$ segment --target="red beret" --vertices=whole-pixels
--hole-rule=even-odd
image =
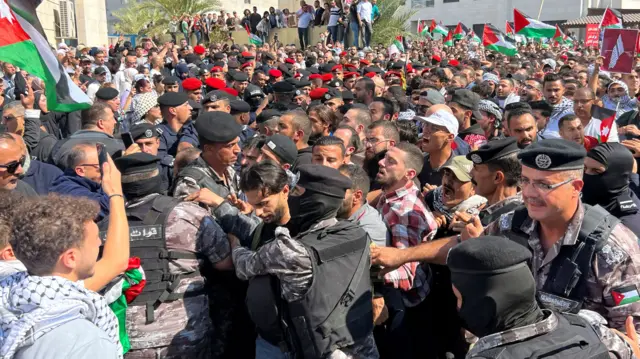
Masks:
[[[401,77],[401,74],[399,72],[395,71],[389,71],[384,74],[384,78],[388,78],[386,77],[393,75],[400,77]]]
[[[243,69],[250,66],[253,67],[255,67],[253,62],[249,61],[250,62],[247,62],[241,65],[241,69]]]
[[[363,64],[368,66],[369,64],[370,66],[370,62],[368,60],[364,59],[362,59],[361,61],[360,59],[360,64]]]
[[[184,80],[183,79],[182,85],[183,89],[187,91],[193,91],[201,88],[203,83],[199,80],[195,78],[188,78]]]
[[[318,88],[311,90],[309,93],[310,98],[313,100],[318,100],[322,99],[324,95],[328,92],[329,89],[327,88]]]
[[[249,58],[254,56],[249,52],[245,51],[241,53],[241,56],[244,58]]]
[[[430,72],[431,69],[430,68],[426,68],[422,70],[421,75],[425,73],[426,72]]]
[[[347,52],[346,51],[342,51],[339,56],[342,57],[346,56],[347,54]]]
[[[406,72],[409,73],[413,73],[414,71],[414,70],[411,64],[407,64],[406,67]]]
[[[448,63],[450,64],[448,65],[455,66],[459,66],[459,64],[460,64],[458,60],[454,59],[452,61],[451,59]]]
[[[367,73],[363,76],[367,77],[372,78],[376,76],[376,73],[372,72],[368,72],[370,73]]]
[[[345,77],[343,78],[347,78],[356,77],[357,75],[357,73],[355,72],[345,72],[343,76]]]
[[[218,66],[214,66],[210,71],[211,73],[218,72],[222,72],[224,71],[222,67]]]
[[[200,55],[204,54],[206,50],[203,46],[198,45],[194,47],[194,53]]]
[[[321,75],[321,79],[322,77],[323,82],[327,82],[332,80],[333,79],[333,75],[330,73],[326,74]]]
[[[214,89],[219,90],[226,87],[226,83],[223,79],[215,78],[211,77],[211,78],[206,79],[205,83],[207,87],[213,88]]]
[[[221,91],[223,91],[233,96],[238,96],[238,92],[235,89],[231,88],[222,88]]]
[[[569,57],[565,54],[564,54],[560,56],[561,59],[566,61],[568,58]]]
[[[432,58],[432,60],[436,60],[437,62],[441,62],[441,57],[438,55],[433,55]]]
[[[344,64],[343,67],[349,69],[354,69],[358,68],[354,65],[347,63],[348,64]]]
[[[299,78],[303,76],[301,75],[303,74],[296,72],[293,77],[295,78]]]
[[[294,59],[288,58],[287,59],[286,57],[285,62],[291,64],[295,64],[295,63]]]
[[[318,74],[311,74],[309,77],[310,80],[318,79],[322,79],[322,75]]]
[[[343,66],[341,65],[337,65],[333,67],[332,67],[331,71],[333,72],[337,70],[340,71],[344,70],[343,69]]]
[[[276,69],[271,69],[268,71],[268,75],[275,78],[281,77],[283,75],[281,71]]]

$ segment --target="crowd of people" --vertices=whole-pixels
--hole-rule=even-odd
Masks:
[[[342,46],[340,41],[305,45],[212,43],[189,46],[189,31],[206,33],[204,18],[184,16],[171,31],[185,36],[159,46],[150,38],[135,46],[122,40],[110,48],[58,45],[59,62],[93,103],[86,110],[64,113],[49,110],[43,89],[51,85],[8,63],[2,63],[0,159],[0,356],[10,358],[474,358],[640,358],[637,331],[640,327],[640,229],[638,159],[640,155],[640,82],[637,71],[627,74],[607,73],[596,50],[582,47],[547,47],[535,42],[518,46],[518,56],[506,57],[465,39],[448,48],[439,39],[407,42],[405,53],[389,53],[383,45]]]

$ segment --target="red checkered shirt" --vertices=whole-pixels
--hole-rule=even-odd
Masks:
[[[433,239],[437,230],[437,224],[432,214],[425,204],[418,187],[411,180],[403,187],[393,192],[385,193],[379,202],[377,208],[381,213],[391,232],[391,245],[400,249],[408,248]],[[397,269],[386,274],[384,278],[386,283],[391,284],[396,288],[401,289],[405,295],[403,296],[405,304],[410,307],[417,305],[425,298],[429,290],[426,273],[419,262],[408,262]]]

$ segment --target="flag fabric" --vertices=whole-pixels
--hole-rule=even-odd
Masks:
[[[39,31],[41,27],[34,8],[33,14],[24,11],[19,15],[15,14],[5,0],[0,0],[0,61],[10,63],[41,79],[46,83],[45,92],[47,99],[47,106],[51,111],[68,112],[89,108],[91,102],[87,95],[73,82],[57,59],[44,35]],[[25,15],[38,25],[36,26],[24,19]]]
[[[624,53],[624,44],[622,40],[622,36],[620,35],[619,35],[616,42],[615,46],[614,46],[612,51],[608,68],[614,68],[616,65],[620,56],[620,55]]]
[[[428,38],[432,39],[432,36],[429,30],[429,27],[427,27],[425,22],[424,21],[422,22],[421,31],[418,33],[421,35]]]
[[[596,105],[592,105],[591,115],[592,117],[601,121],[600,128],[600,133],[597,139],[601,143],[606,143],[610,134],[614,122],[616,117],[616,111],[614,110],[606,109]]]
[[[485,48],[491,50],[504,54],[508,56],[514,56],[517,52],[515,41],[507,36],[499,30],[493,26],[489,24],[485,24],[482,43]]]
[[[515,36],[515,32],[512,27],[509,21],[506,21],[506,25],[505,29],[507,37],[508,36],[513,37]]]
[[[631,285],[625,287],[615,288],[611,290],[611,295],[615,306],[619,306],[628,304],[636,302],[640,300],[640,295],[636,286],[635,285]]]
[[[453,47],[454,43],[453,40],[453,36],[451,32],[448,32],[448,33],[445,39],[444,40],[443,45],[446,46]]]
[[[553,40],[557,42],[559,44],[564,44],[565,42],[565,35],[561,30],[557,24],[556,23],[556,28],[555,33],[553,37]]]
[[[432,20],[431,25],[429,28],[429,32],[433,33],[437,33],[443,35],[441,36],[445,36],[448,34],[448,30],[445,28],[440,24],[436,24],[435,20]]]
[[[463,27],[464,26],[463,24],[459,22],[454,31],[453,35],[453,39],[457,40],[461,40],[466,36],[466,32]]]
[[[555,34],[555,27],[553,26],[534,19],[522,13],[514,8],[514,21],[515,33],[526,36],[532,38],[552,38]]]
[[[602,17],[601,22],[599,27],[602,28],[619,28],[619,29],[623,28],[622,15],[617,10],[607,7]]]
[[[417,34],[420,35],[424,29],[424,28],[423,24],[421,20],[418,20],[417,27]]]
[[[254,34],[252,34],[247,24],[245,24],[245,29],[248,35],[249,39],[249,43],[257,46],[261,46],[264,44],[263,43],[262,39],[258,36]]]
[[[389,56],[396,54],[404,53],[403,37],[401,36],[396,36],[396,37],[388,49]]]

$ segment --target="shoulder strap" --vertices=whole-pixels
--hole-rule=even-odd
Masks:
[[[258,225],[254,231],[253,238],[252,236],[251,250],[255,251],[257,250],[259,245],[260,245],[260,240],[262,232],[264,226],[264,222],[261,221]]]
[[[523,206],[514,210],[514,211],[511,223],[511,232],[515,235],[509,238],[522,245],[529,250],[528,236],[520,229],[528,217],[528,213],[527,208]]]
[[[157,223],[164,225],[167,217],[173,208],[183,200],[166,196],[160,195],[153,200],[152,210],[148,211],[143,220],[144,225],[158,224]]]

